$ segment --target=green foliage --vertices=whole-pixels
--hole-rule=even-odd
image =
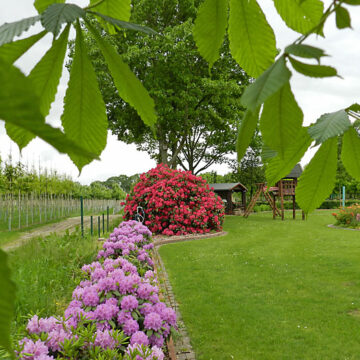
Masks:
[[[131,4],[131,0],[108,0],[101,2],[98,0],[90,0],[90,4],[89,8],[95,9],[97,11],[107,16],[110,16],[117,19],[124,21],[129,21],[130,17]]]
[[[351,20],[350,15],[347,9],[343,7],[337,7],[336,10],[336,25],[338,29],[351,28]]]
[[[8,330],[10,326],[14,312],[14,306],[13,302],[15,295],[15,285],[11,279],[10,281],[10,270],[7,263],[7,255],[0,249],[0,286],[1,290],[0,305],[0,346],[4,347],[6,350],[10,351],[11,348],[10,343],[9,332]]]
[[[34,5],[35,8],[37,9],[38,13],[42,13],[48,6],[54,3],[63,3],[66,1],[64,0],[35,0]]]
[[[107,135],[107,124],[106,109],[97,82],[96,76],[91,63],[87,55],[87,50],[83,38],[82,31],[78,23],[76,28],[77,34],[75,46],[75,54],[73,63],[71,69],[70,78],[64,102],[64,111],[62,117],[62,122],[65,132],[70,134],[72,140],[76,141],[82,147],[86,149],[92,150],[98,157],[105,147]],[[85,162],[74,154],[71,158],[78,166],[80,171],[89,161]]]
[[[330,194],[334,187],[336,174],[337,162],[337,138],[331,138],[322,144],[320,148],[307,166],[299,179],[299,184],[296,189],[297,201],[298,203],[305,213],[309,213],[318,207],[326,197]]]
[[[82,149],[75,143],[71,141],[58,129],[53,128],[49,125],[44,123],[44,119],[39,109],[39,98],[34,94],[32,82],[15,67],[5,62],[0,59],[0,77],[2,80],[2,85],[0,88],[0,118],[4,120],[9,124],[15,125],[29,132],[34,135],[38,136],[56,148],[60,152],[73,153],[77,153],[87,159],[94,159],[95,157],[90,153]]]
[[[69,24],[80,18],[85,16],[85,11],[78,6],[74,4],[70,4],[54,3],[47,8],[41,15],[41,22],[43,26],[48,32],[52,32],[54,35],[56,37],[60,31],[62,24],[66,23]]]
[[[153,127],[156,121],[156,117],[154,101],[149,95],[147,91],[142,84],[131,71],[127,64],[123,62],[119,54],[115,50],[115,49],[106,42],[102,38],[95,28],[87,21],[87,28],[90,30],[103,54],[113,78],[119,94],[124,100],[134,107],[143,120],[148,126]]]
[[[309,127],[308,131],[311,137],[319,143],[321,143],[332,137],[336,136],[341,135],[351,126],[348,116],[345,110],[339,110],[339,111],[327,114],[322,115],[313,126]]]
[[[287,83],[266,101],[264,105],[260,121],[261,132],[265,143],[272,149],[276,151],[281,159],[284,159],[286,149],[293,144],[301,129],[303,118],[303,114],[294,97],[289,83]]]
[[[0,26],[0,46],[7,43],[11,42],[14,38],[14,37],[19,36],[25,31],[26,31],[33,25],[38,21],[40,20],[40,16],[33,16],[35,17],[26,18],[19,21],[14,22],[10,23],[6,23]]]
[[[321,57],[327,56],[323,50],[319,48],[307,45],[301,44],[291,44],[285,48],[285,52],[292,55],[305,58],[315,59],[320,62]]]
[[[337,72],[335,68],[329,66],[317,65],[308,64],[298,61],[290,56],[289,55],[289,59],[293,68],[298,72],[306,76],[319,78],[336,76]]]
[[[229,31],[230,46],[231,52],[234,58],[249,75],[256,77],[262,74],[274,61],[276,53],[275,38],[272,28],[268,24],[264,15],[261,9],[255,0],[244,1],[230,0]]]
[[[0,57],[4,60],[10,63],[13,63],[21,56],[38,41],[46,34],[46,31],[43,31],[38,34],[29,37],[24,39],[5,44],[0,47]]]
[[[352,127],[351,127],[344,133],[343,137],[341,159],[346,169],[350,175],[360,181],[360,139],[358,134],[356,130]]]
[[[239,162],[243,158],[254,134],[256,129],[257,124],[259,115],[259,110],[255,111],[254,113],[248,110],[245,114],[242,120],[240,128],[238,132],[236,147]]]
[[[143,26],[129,22],[124,21],[120,20],[101,14],[97,12],[89,12],[92,14],[96,15],[107,22],[111,24],[118,29],[124,29],[142,32],[146,34],[157,34],[154,30],[146,26]]]
[[[48,115],[51,105],[55,98],[59,81],[62,73],[63,63],[65,55],[70,27],[68,25],[58,39],[54,41],[52,46],[48,51],[30,72],[29,77],[33,84],[35,93],[37,94],[40,100],[40,111],[45,118]]]
[[[224,40],[227,24],[227,20],[228,0],[205,0],[199,8],[197,18],[194,25],[193,33],[194,39],[196,41],[200,54],[208,61],[210,69],[219,56],[219,51]]]
[[[253,111],[257,108],[264,102],[272,95],[282,88],[289,80],[291,76],[291,73],[286,66],[285,58],[286,57],[282,56],[270,67],[253,83],[247,87],[241,99],[244,106]]]
[[[267,181],[270,186],[274,185],[275,183],[288,174],[301,159],[306,151],[310,145],[312,141],[307,131],[307,128],[302,128],[298,131],[298,135],[292,139],[292,143],[286,150],[283,157],[277,156],[273,157],[267,162],[266,167],[266,177]]]
[[[318,25],[320,21],[323,14],[323,2],[320,0],[274,0],[275,7],[282,18],[285,22],[288,27],[300,33],[305,34],[312,29]]]

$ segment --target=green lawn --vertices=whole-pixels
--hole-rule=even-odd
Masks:
[[[312,359],[360,359],[360,232],[327,228],[326,225],[335,222],[330,211],[319,211],[310,215],[307,221],[287,219],[273,221],[271,212],[252,215],[247,219],[240,217],[227,217],[224,228],[228,233],[227,237],[222,237],[165,245],[160,248],[160,253],[168,273],[198,360],[253,359]]]

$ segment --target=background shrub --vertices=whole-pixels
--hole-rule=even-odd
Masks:
[[[205,180],[186,171],[170,169],[167,165],[159,164],[157,167],[141,175],[139,181],[126,199],[126,204],[124,214],[124,219],[128,220],[134,218],[138,206],[143,207],[146,215],[145,224],[154,233],[169,235],[180,235],[192,233],[206,233],[212,230],[221,230],[224,217],[224,210],[221,198],[211,191]]]

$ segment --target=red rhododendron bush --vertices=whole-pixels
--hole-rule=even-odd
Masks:
[[[141,175],[139,181],[126,199],[124,219],[133,219],[139,205],[144,208],[145,214],[145,224],[150,230],[153,233],[168,235],[181,235],[193,233],[207,233],[213,230],[217,231],[221,230],[224,217],[224,210],[221,198],[211,191],[205,180],[192,174],[191,172],[171,169],[166,165],[160,164],[155,168]]]

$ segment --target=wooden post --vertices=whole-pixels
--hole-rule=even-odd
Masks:
[[[305,220],[305,214],[303,210],[302,213],[302,220]]]
[[[242,200],[243,210],[245,214],[246,208],[246,192],[243,191],[242,194]]]
[[[273,194],[273,209],[272,207],[273,213],[273,218],[275,221],[276,217],[276,196],[277,195]]]
[[[295,195],[292,196],[293,200],[293,219],[297,218],[296,217],[296,208],[295,199]]]

